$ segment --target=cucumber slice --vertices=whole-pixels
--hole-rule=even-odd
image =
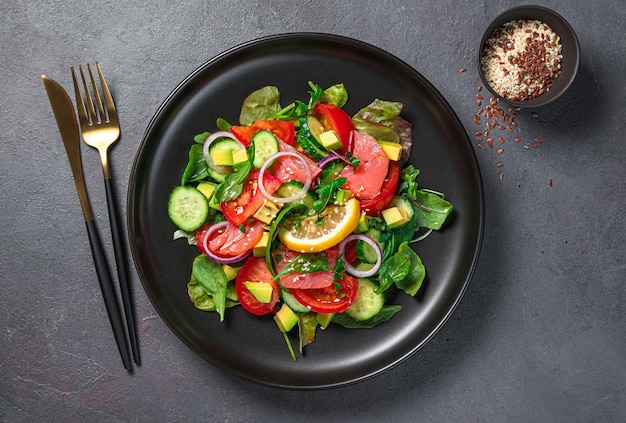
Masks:
[[[339,161],[335,161],[325,166],[320,175],[320,183],[326,184],[340,177],[342,172],[345,167],[345,163]]]
[[[267,130],[261,130],[254,135],[251,140],[254,147],[254,156],[253,165],[256,169],[260,169],[265,161],[273,155],[279,152],[278,142],[276,136],[271,132]]]
[[[307,313],[312,311],[297,300],[290,291],[285,289],[281,289],[281,296],[284,302],[288,305],[290,309],[297,313]]]
[[[346,314],[356,320],[360,321],[367,320],[373,317],[381,311],[385,302],[385,297],[384,293],[376,293],[375,290],[377,287],[371,280],[363,278],[358,278],[357,280],[358,284],[357,293],[355,300],[349,309],[345,311]]]
[[[356,254],[358,259],[363,262],[370,264],[374,264],[378,261],[378,257],[374,248],[368,244],[362,241],[356,241]],[[383,248],[385,243],[380,243],[379,241],[381,233],[378,229],[374,228],[370,228],[363,234],[371,238],[375,241],[381,244],[381,251]]]
[[[209,204],[205,195],[196,188],[189,186],[179,186],[174,189],[170,195],[168,202],[168,215],[172,222],[180,229],[187,232],[193,232],[202,226],[208,217],[209,211]]]
[[[318,161],[327,156],[328,152],[315,137],[312,133],[307,121],[309,117],[302,117],[300,120],[300,127],[296,134],[296,138],[299,144],[307,155],[313,160]]]
[[[304,185],[298,181],[292,180],[284,183],[274,192],[277,197],[285,198],[289,197],[301,191]],[[302,204],[306,205],[309,209],[313,208],[313,204],[315,200],[315,196],[308,190],[302,199],[292,202],[295,204]]]

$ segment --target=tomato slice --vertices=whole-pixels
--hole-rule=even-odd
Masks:
[[[346,153],[349,149],[349,145],[352,131],[355,129],[350,116],[342,109],[334,105],[325,103],[317,103],[313,108],[313,113],[320,121],[326,130],[334,130],[337,136],[344,146],[337,151],[342,154]]]
[[[252,137],[258,132],[262,130],[268,130],[289,145],[294,145],[295,131],[294,123],[280,120],[259,120],[247,126],[232,126],[229,131],[241,142],[247,147],[249,147]]]
[[[398,163],[394,161],[390,161],[388,173],[379,193],[371,199],[361,201],[361,210],[370,216],[377,216],[380,212],[388,207],[392,200],[398,188],[400,169]]]
[[[343,280],[337,281],[341,286],[338,293],[334,285],[328,287],[317,289],[291,289],[291,292],[298,301],[315,312],[322,313],[338,313],[347,310],[352,304],[355,299],[357,292],[357,282],[353,277],[346,275]]]
[[[238,225],[242,224],[252,217],[263,204],[265,197],[258,187],[258,180],[259,170],[252,170],[249,174],[241,193],[237,198],[229,201],[220,203],[220,209],[228,221],[234,225]],[[282,183],[279,179],[266,172],[263,175],[263,183],[266,190],[269,194],[273,194],[278,189]]]
[[[243,228],[235,225],[229,224],[225,230],[216,234],[213,238],[209,240],[208,247],[213,254],[220,256],[238,256],[250,250],[259,242],[263,235],[263,222],[253,219],[243,224]]]
[[[238,299],[244,309],[253,314],[258,315],[268,314],[274,312],[279,300],[279,289],[277,283],[272,280],[272,276],[268,269],[264,258],[254,257],[249,257],[239,271],[236,278],[235,283],[236,291]],[[269,303],[260,303],[246,287],[244,281],[254,282],[263,282],[271,284],[273,289],[272,298]]]

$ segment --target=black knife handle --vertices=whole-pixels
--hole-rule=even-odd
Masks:
[[[118,211],[111,179],[104,179],[106,193],[108,210],[116,264],[123,306],[126,319],[126,324],[129,335],[132,353],[134,362],[139,365],[140,361],[139,348],[136,329],[134,310],[130,285],[128,278],[128,266],[125,252],[126,252],[122,229],[119,222]]]
[[[112,280],[104,250],[94,220],[88,220],[86,224],[91,249],[100,286],[108,315],[124,366],[127,370],[131,370],[131,364],[130,355],[124,329],[121,312]]]

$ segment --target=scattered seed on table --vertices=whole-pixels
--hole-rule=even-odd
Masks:
[[[502,154],[504,152],[504,148],[499,148],[497,151],[498,154]]]
[[[500,143],[504,143],[505,141],[505,139],[501,136],[499,136],[498,139],[500,142]]]
[[[503,163],[502,162],[498,162],[496,165],[496,167],[501,168],[499,167],[503,167]]]
[[[540,138],[536,138],[533,140],[537,143],[542,143],[542,140]]]
[[[461,68],[460,68],[459,72],[463,73],[467,71],[467,68],[463,67]]]
[[[548,179],[548,186],[551,187],[553,186],[553,182],[552,179]]]
[[[488,139],[487,142],[488,145],[491,149],[493,146],[493,141],[492,139]]]
[[[499,175],[499,179],[502,180],[504,179],[504,175],[503,172],[500,172]]]
[[[522,138],[521,137],[517,137],[515,138],[514,139],[515,142],[520,142]]]
[[[484,146],[480,143],[477,144],[477,145],[479,149],[483,150],[484,148]]]
[[[538,117],[538,113],[536,112],[531,112],[531,116],[534,118],[537,118]]]
[[[479,92],[482,91],[483,88],[482,85],[480,85],[477,87],[477,91]]]

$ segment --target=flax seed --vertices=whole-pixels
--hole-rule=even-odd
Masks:
[[[537,143],[541,143],[543,142],[540,138],[536,138],[533,140]]]
[[[499,136],[498,139],[500,142],[500,143],[504,143],[505,141],[505,139],[501,136]]]
[[[496,165],[496,167],[500,168],[503,167],[503,163],[502,162],[498,162]]]
[[[499,179],[502,180],[504,179],[504,174],[505,173],[501,172],[499,174]]]
[[[490,148],[494,147],[493,146],[493,141],[494,140],[491,139],[487,140],[487,143]]]
[[[480,143],[479,144],[478,142],[477,147],[482,150],[484,149],[484,146]]]
[[[552,179],[548,179],[548,186],[551,187],[553,186],[553,182]]]
[[[502,154],[504,152],[504,148],[499,148],[497,151],[498,154]]]
[[[461,68],[460,68],[459,72],[462,73],[466,72],[467,70],[467,68],[463,67]]]
[[[520,142],[522,138],[520,137],[515,137],[514,140],[516,142]]]
[[[480,85],[477,87],[477,91],[480,92],[482,91],[483,87],[484,86]]]
[[[536,112],[531,112],[531,116],[534,118],[537,118],[538,117],[538,113]]]

